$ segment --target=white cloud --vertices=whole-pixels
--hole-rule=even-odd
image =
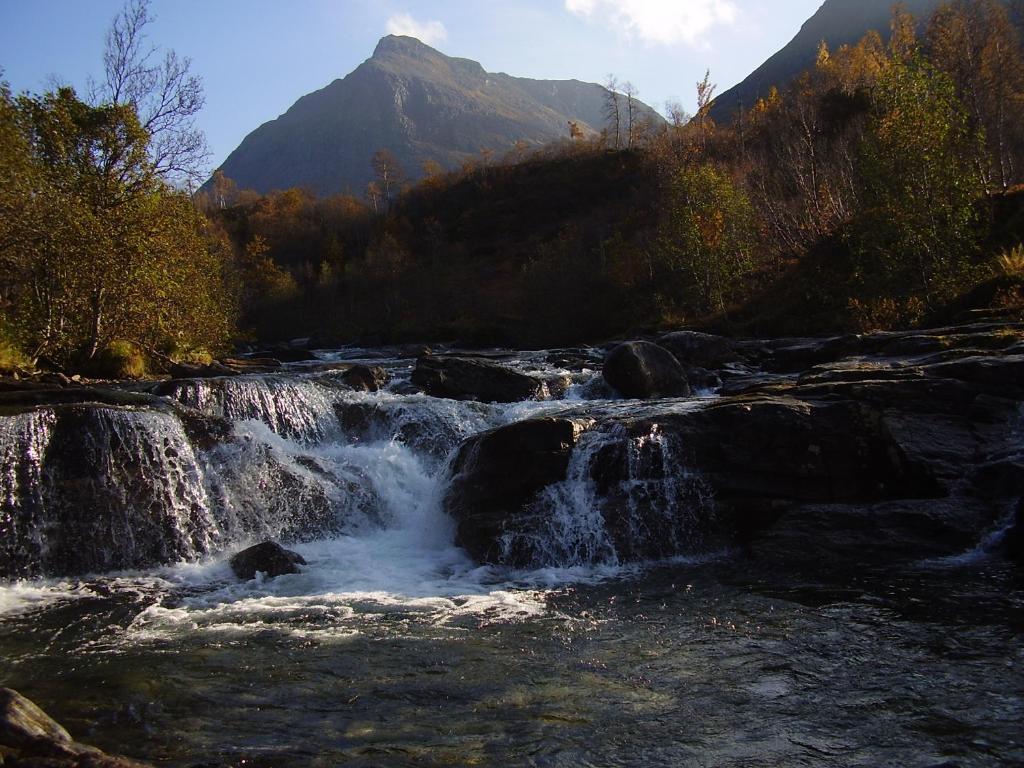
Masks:
[[[444,42],[448,36],[447,30],[442,22],[435,20],[422,22],[415,19],[408,13],[393,14],[387,21],[386,30],[388,34],[414,37],[429,45],[434,45]]]
[[[667,45],[681,42],[693,46],[702,45],[702,37],[713,27],[720,24],[732,24],[738,17],[738,8],[733,0],[565,0],[565,8],[572,13],[591,21],[596,21],[632,37],[636,37],[648,43]]]

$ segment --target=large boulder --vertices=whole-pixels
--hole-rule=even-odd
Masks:
[[[666,397],[685,397],[691,394],[686,372],[677,359],[665,348],[649,342],[633,341],[618,345],[608,354],[603,367],[603,375],[608,384],[624,397],[644,399]]]
[[[286,549],[274,542],[267,541],[242,550],[231,557],[229,563],[233,571],[238,578],[248,580],[254,578],[259,571],[269,578],[273,578],[282,575],[298,573],[300,565],[306,565],[305,559],[297,553]]]
[[[476,358],[444,356],[426,356],[418,359],[412,375],[412,383],[426,394],[436,397],[464,400],[507,403],[536,399],[543,393],[543,381],[494,362]]]
[[[724,337],[693,331],[684,330],[665,334],[658,338],[658,344],[670,351],[682,365],[710,369],[717,369],[730,362],[741,360],[734,341]]]
[[[457,543],[479,562],[506,562],[501,541],[503,534],[516,530],[521,515],[528,512],[538,493],[550,485],[565,479],[572,451],[586,427],[586,422],[562,418],[542,418],[523,421],[473,436],[461,445],[451,464],[452,479],[444,501],[445,509],[457,522]]]
[[[30,700],[11,688],[0,688],[0,765],[8,765],[12,768],[23,766],[34,768],[149,768],[146,764],[123,757],[108,755],[95,748],[76,742],[64,728]]]

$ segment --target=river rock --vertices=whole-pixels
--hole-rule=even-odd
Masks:
[[[390,378],[388,372],[380,366],[353,365],[344,371],[341,377],[343,382],[354,390],[368,392],[375,392],[386,386]]]
[[[608,384],[624,397],[641,399],[688,396],[691,392],[685,371],[673,354],[663,347],[645,341],[633,341],[618,345],[608,354],[603,367],[603,375]]]
[[[11,688],[0,688],[0,765],[16,768],[128,768],[150,768],[145,764],[123,757],[108,755],[97,749],[74,741],[67,731],[30,700]]]
[[[444,500],[445,508],[457,523],[457,543],[480,562],[505,562],[500,539],[544,488],[565,478],[572,451],[588,423],[564,418],[541,418],[519,422],[476,435],[463,442],[451,464],[452,479]]]
[[[256,358],[271,358],[285,363],[300,362],[309,362],[318,360],[315,354],[310,350],[306,348],[298,348],[294,347],[289,344],[278,344],[270,348],[253,352],[250,356]]]
[[[542,394],[543,381],[497,363],[476,358],[445,356],[419,357],[412,375],[412,383],[427,394],[436,397],[464,400],[508,403],[536,399]]]
[[[1003,537],[1001,544],[1004,554],[1019,565],[1024,565],[1024,497],[1022,497],[1017,505],[1010,524]]]
[[[255,578],[257,572],[262,572],[269,578],[300,572],[298,566],[307,564],[303,557],[297,553],[286,549],[274,542],[267,541],[242,550],[230,558],[229,562],[232,569],[238,578],[246,580]]]
[[[665,334],[658,338],[658,344],[671,352],[682,365],[708,369],[716,369],[730,362],[734,362],[741,359],[732,340],[724,337],[693,331],[684,330]]]

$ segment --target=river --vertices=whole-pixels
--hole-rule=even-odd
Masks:
[[[825,568],[811,573],[784,571],[690,536],[713,502],[679,486],[683,470],[627,477],[638,514],[654,506],[683,532],[669,559],[636,562],[617,551],[594,514],[586,472],[575,471],[543,500],[554,522],[528,569],[477,565],[455,543],[455,528],[442,509],[449,457],[463,439],[484,430],[539,415],[610,413],[644,406],[610,398],[594,369],[559,370],[528,354],[507,361],[523,370],[572,378],[562,399],[507,405],[463,403],[412,393],[407,384],[412,361],[376,358],[353,349],[323,358],[386,364],[393,377],[388,391],[356,394],[337,385],[330,373],[293,373],[184,384],[172,393],[178,402],[231,423],[231,443],[197,446],[172,415],[136,409],[93,410],[80,451],[112,478],[120,508],[95,539],[57,537],[45,510],[75,506],[67,477],[49,477],[42,458],[55,429],[46,409],[2,418],[6,509],[33,507],[33,529],[17,533],[39,563],[55,552],[81,551],[88,562],[117,564],[125,552],[164,557],[170,564],[79,577],[38,574],[0,585],[0,682],[33,698],[82,741],[165,766],[659,766],[985,766],[1024,764],[1024,610],[1024,588],[1018,570],[982,547],[955,557],[876,569]],[[253,541],[283,535],[308,562],[302,573],[242,582],[233,576],[224,556]],[[654,435],[636,442],[636,456],[668,461],[672,450]],[[585,465],[594,442],[580,441],[573,466]],[[118,450],[138,457],[129,470],[112,457]],[[679,409],[700,407],[712,394],[677,402]],[[162,522],[140,533],[139,517]]]

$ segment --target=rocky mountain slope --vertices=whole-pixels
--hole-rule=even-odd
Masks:
[[[884,37],[888,36],[893,5],[892,0],[826,0],[818,11],[806,22],[792,40],[740,83],[719,95],[712,106],[711,115],[718,122],[728,122],[740,107],[749,108],[761,97],[766,96],[773,85],[782,89],[800,73],[814,64],[820,43],[824,40],[833,49],[842,45],[855,43],[871,30],[878,30]],[[918,18],[927,17],[939,4],[939,0],[904,0],[905,9]]]
[[[344,78],[299,99],[285,114],[255,129],[227,159],[220,169],[240,186],[262,192],[302,185],[319,194],[346,192],[361,194],[373,177],[371,158],[378,149],[390,149],[410,177],[419,177],[423,161],[433,160],[450,169],[469,159],[480,159],[481,149],[503,154],[520,142],[536,146],[569,136],[568,120],[577,121],[585,132],[601,130],[606,90],[600,85],[575,81],[541,81],[489,73],[476,61],[449,57],[410,37],[387,36],[379,42],[373,56]],[[663,121],[650,107],[642,106],[643,118],[656,122]]]

